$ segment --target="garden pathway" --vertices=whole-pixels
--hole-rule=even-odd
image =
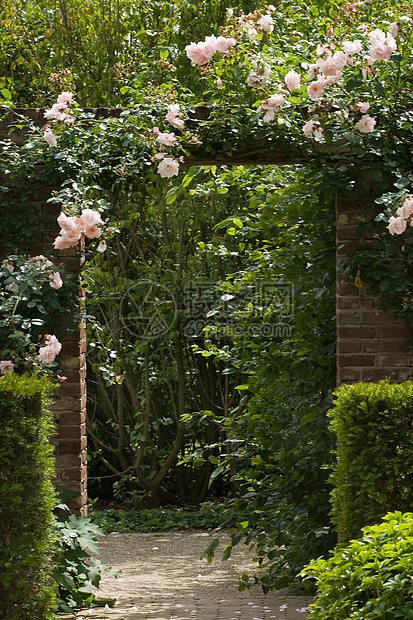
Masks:
[[[75,618],[87,620],[306,620],[310,597],[292,596],[285,592],[274,592],[264,595],[258,585],[248,590],[239,593],[237,586],[239,575],[257,568],[247,547],[241,544],[234,548],[231,559],[221,562],[221,551],[229,540],[228,534],[221,534],[221,542],[211,565],[205,560],[200,560],[200,556],[211,540],[209,532],[187,531],[158,534],[111,534],[101,539],[102,562],[123,572],[118,579],[103,577],[99,596],[117,598],[115,606],[111,609],[100,608],[79,612]]]

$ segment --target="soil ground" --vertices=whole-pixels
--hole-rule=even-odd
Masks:
[[[236,546],[229,560],[221,561],[222,550],[229,540],[229,535],[220,534],[221,542],[211,565],[206,559],[200,560],[200,556],[211,540],[209,531],[187,531],[159,534],[120,534],[114,533],[100,539],[101,559],[105,564],[122,571],[122,575],[116,579],[104,576],[98,596],[117,599],[113,608],[96,608],[92,610],[84,610],[76,614],[77,620],[301,620],[307,619],[310,597],[292,596],[283,591],[271,592],[265,595],[259,586],[240,592],[237,587],[239,577],[245,572],[250,573],[256,570],[251,554],[244,544]]]

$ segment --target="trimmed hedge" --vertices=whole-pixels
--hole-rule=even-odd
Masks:
[[[377,523],[386,513],[396,511],[409,512],[413,511],[413,382],[392,385],[387,381],[382,381],[378,384],[367,384],[343,385],[335,391],[336,400],[334,408],[328,414],[331,419],[330,427],[337,437],[337,460],[334,471],[330,479],[334,486],[332,493],[332,519],[338,530],[340,544],[344,544],[359,536],[363,527]]]
[[[54,428],[51,415],[46,408],[53,386],[48,379],[6,373],[0,380],[0,618],[6,620],[47,620],[55,617],[51,610],[53,603],[53,583],[50,577],[52,566],[51,559],[53,539],[53,510],[55,498],[51,480],[53,473],[52,447],[49,440]]]

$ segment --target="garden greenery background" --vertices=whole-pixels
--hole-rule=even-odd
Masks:
[[[254,544],[259,562],[269,569],[260,578],[265,589],[285,587],[311,558],[326,554],[335,542],[329,518],[329,477],[332,443],[327,420],[335,378],[335,305],[334,198],[337,190],[354,197],[372,194],[371,207],[378,211],[376,241],[352,257],[346,268],[351,279],[358,273],[396,303],[398,312],[409,312],[411,285],[391,256],[408,260],[404,242],[385,228],[413,181],[408,143],[411,135],[411,9],[395,2],[324,3],[287,0],[268,7],[246,2],[153,2],[52,0],[48,2],[5,0],[0,11],[0,92],[6,106],[51,108],[62,91],[73,93],[69,122],[50,116],[53,136],[33,127],[22,150],[5,140],[0,165],[13,187],[43,183],[49,178],[60,187],[53,198],[70,217],[85,209],[97,210],[105,223],[103,237],[88,240],[83,282],[87,292],[89,387],[90,470],[94,491],[139,505],[198,503],[220,496],[223,515],[236,511],[242,515],[224,555],[242,538]],[[305,77],[313,64],[348,40],[362,39],[362,24],[386,29],[398,23],[400,49],[376,65],[354,57],[338,80],[327,83],[325,97],[308,95],[307,83],[287,91],[283,82],[291,69]],[[48,324],[43,300],[62,293],[47,289],[33,299],[16,279],[21,341],[4,351],[24,357],[24,348]],[[1,203],[6,213],[0,233],[13,257],[29,252],[29,233],[36,230],[28,197],[23,218],[15,217],[13,192],[7,191]],[[251,150],[257,143],[311,162],[305,166],[225,166],[225,156],[237,148]],[[186,45],[220,33],[238,43],[209,63],[194,65],[185,53]],[[196,149],[202,158],[219,156],[220,166],[178,166]],[[119,118],[98,119],[81,108],[103,106],[123,108]],[[11,309],[2,326],[6,340],[16,331],[16,314]],[[211,107],[208,122],[197,121],[192,111],[197,104]],[[3,270],[3,299],[9,299],[10,270]],[[169,174],[158,174],[166,161],[170,160]],[[31,307],[42,316],[30,321]],[[364,104],[370,105],[368,119],[363,119]],[[165,120],[172,107],[174,124]]]

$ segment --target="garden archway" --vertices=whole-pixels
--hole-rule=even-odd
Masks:
[[[351,200],[344,196],[336,196],[336,231],[337,291],[336,297],[337,317],[337,384],[362,381],[375,382],[388,378],[395,383],[413,378],[413,357],[411,351],[409,326],[401,319],[395,319],[391,313],[385,313],[380,307],[379,300],[360,281],[348,283],[340,272],[341,259],[353,250],[356,244],[354,237],[357,226],[372,217],[362,200]],[[60,364],[68,379],[58,390],[53,409],[55,413],[58,431],[55,441],[56,447],[56,484],[59,491],[72,490],[76,495],[71,501],[72,508],[82,514],[86,514],[87,492],[86,436],[86,345],[83,327],[76,332],[62,337],[63,348]],[[270,165],[304,164],[309,159],[305,154],[298,152],[287,152],[262,141],[240,146],[236,151],[215,151],[213,157],[199,156],[195,147],[191,147],[190,155],[186,157],[186,165],[243,165],[247,166]],[[0,124],[0,138],[8,136],[10,127],[18,116],[23,116],[31,120],[40,128],[44,125],[43,109],[22,109],[9,114]],[[60,211],[59,206],[47,202],[54,188],[50,186],[32,198],[39,216],[54,221]],[[56,252],[59,260],[64,263],[68,272],[76,273],[82,264],[76,248]],[[57,227],[49,230],[33,241],[32,254],[43,254],[49,249],[56,234]],[[97,117],[119,116],[121,109],[103,109],[93,110]],[[208,116],[208,108],[199,108],[194,114],[193,123]],[[19,145],[24,142],[25,132],[15,130],[11,136]],[[329,145],[326,150],[337,154],[337,147]]]

